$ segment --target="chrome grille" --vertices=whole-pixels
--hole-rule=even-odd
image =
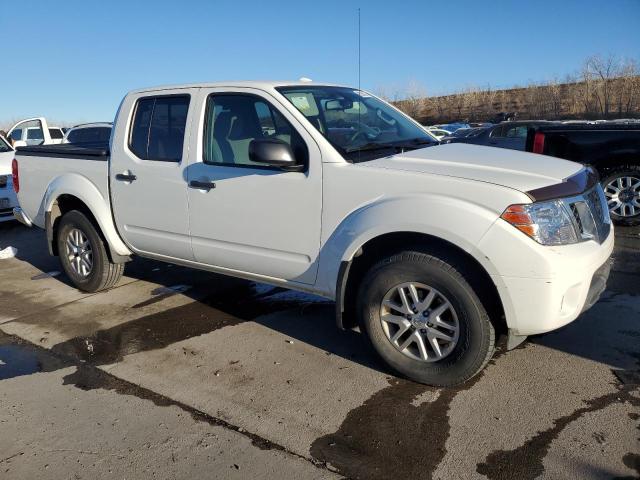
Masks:
[[[601,186],[597,186],[580,196],[567,200],[577,229],[580,233],[583,239],[592,239],[602,243],[607,239],[611,229],[611,222],[605,196]]]

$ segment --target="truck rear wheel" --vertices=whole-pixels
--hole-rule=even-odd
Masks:
[[[120,279],[124,270],[124,264],[115,264],[110,261],[105,244],[97,229],[84,213],[77,210],[73,210],[64,214],[57,229],[57,242],[58,252],[63,269],[73,284],[79,289],[86,292],[96,292],[113,287]]]
[[[492,356],[495,344],[495,332],[485,308],[464,276],[444,254],[432,255],[418,251],[404,251],[383,259],[373,266],[364,277],[359,290],[358,307],[361,325],[376,352],[395,372],[414,381],[436,386],[450,386],[463,383],[481,371]]]
[[[608,204],[612,220],[617,224],[631,226],[640,225],[640,166],[634,165],[629,165],[614,169],[602,180],[602,184]]]

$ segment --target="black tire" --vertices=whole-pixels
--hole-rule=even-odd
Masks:
[[[56,241],[61,264],[64,271],[73,284],[79,289],[86,292],[97,292],[111,288],[118,282],[124,272],[124,264],[115,264],[110,261],[104,241],[97,228],[85,214],[77,210],[72,210],[63,215],[58,226]],[[67,254],[67,248],[66,241],[69,234],[74,228],[82,232],[87,239],[92,251],[92,267],[88,275],[83,276],[75,271]]]
[[[435,386],[451,386],[463,383],[479,373],[486,365],[492,356],[495,348],[495,330],[482,303],[463,274],[464,267],[449,259],[447,253],[439,253],[435,256],[415,249],[398,253],[383,259],[370,268],[360,286],[358,296],[358,311],[361,325],[375,351],[391,369],[402,376],[417,382]],[[384,332],[381,320],[381,304],[385,295],[396,286],[406,282],[418,282],[434,288],[446,296],[457,314],[459,325],[459,339],[449,354],[440,360],[430,363],[411,358],[403,353],[394,346]],[[467,273],[468,278],[473,274]]]
[[[640,166],[636,165],[627,165],[625,166],[617,167],[607,172],[606,176],[602,179],[601,183],[607,194],[607,185],[623,177],[632,177],[640,180]],[[614,213],[614,211],[610,209],[610,214],[613,221],[616,225],[633,226],[640,225],[640,207],[637,214],[630,216],[624,216]],[[640,198],[636,200],[640,202]]]

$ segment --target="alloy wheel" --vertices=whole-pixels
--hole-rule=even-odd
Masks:
[[[631,176],[620,176],[605,185],[604,190],[610,212],[620,217],[631,217],[640,214],[640,178]]]
[[[74,272],[83,279],[90,275],[93,268],[93,251],[90,243],[86,235],[80,230],[74,227],[68,234],[66,240],[66,249],[67,257]]]
[[[380,317],[383,329],[387,338],[396,349],[410,358],[425,362],[433,362],[441,360],[450,354],[458,342],[460,327],[457,314],[450,301],[440,292],[434,288],[424,284],[415,282],[408,282],[397,285],[387,292],[381,303],[380,310]]]

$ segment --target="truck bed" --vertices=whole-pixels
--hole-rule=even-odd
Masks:
[[[21,147],[16,150],[16,159],[18,163],[20,182],[20,206],[36,226],[44,228],[45,224],[45,209],[50,208],[48,204],[50,196],[55,193],[57,177],[84,177],[95,187],[96,191],[104,200],[104,205],[110,206],[108,181],[109,167],[109,144],[99,144],[74,145],[66,144]],[[77,183],[80,187],[81,181],[71,183]],[[86,183],[82,182],[84,186],[86,190]],[[65,192],[71,194],[74,192]]]
[[[529,152],[540,153],[594,166],[598,168],[606,168],[608,163],[615,157],[624,156],[635,158],[640,150],[640,123],[613,123],[591,124],[542,125],[530,128],[528,132],[525,150]],[[537,133],[544,134],[544,142],[536,148],[534,144]]]
[[[89,159],[99,161],[107,161],[109,156],[109,147],[108,143],[92,143],[79,145],[75,144],[58,144],[20,147],[16,150],[18,155],[46,157]]]

